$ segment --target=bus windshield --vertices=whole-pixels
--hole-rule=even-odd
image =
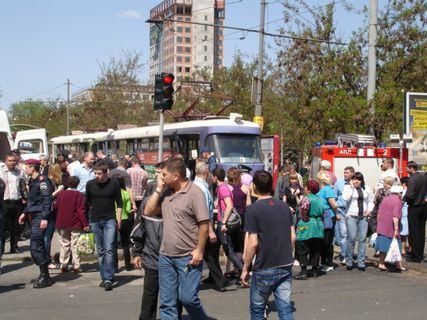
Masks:
[[[260,143],[259,136],[255,135],[233,134],[213,134],[207,138],[206,144],[211,150],[215,150],[215,154],[218,160],[223,163],[235,162],[240,163],[247,163],[260,162]]]

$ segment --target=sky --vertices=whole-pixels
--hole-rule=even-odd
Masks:
[[[141,75],[142,80],[148,79],[149,25],[145,21],[149,15],[149,10],[162,1],[158,0],[3,0],[0,4],[0,107],[7,110],[12,103],[32,99],[46,100],[56,98],[66,99],[67,93],[66,80],[71,80],[71,94],[94,85],[100,72],[100,64],[108,63],[112,57],[121,57],[123,50],[135,50],[142,53],[143,60],[146,64]],[[226,0],[226,14],[225,25],[249,28],[257,28],[259,23],[259,0]],[[253,33],[245,34],[231,30],[225,30],[224,55],[224,65],[229,67],[236,52],[240,51],[254,58],[258,50],[258,35]],[[361,14],[346,12],[338,0],[336,8],[337,26],[340,35],[347,37],[355,30],[363,25],[364,19]],[[283,14],[283,8],[279,0],[269,0],[266,13],[267,32],[275,33],[281,24],[280,19]],[[358,10],[368,4],[368,0],[351,1]],[[308,2],[324,6],[333,0],[309,0]],[[268,49],[266,55],[274,55],[274,49]],[[267,37],[266,44],[272,46],[273,40]]]

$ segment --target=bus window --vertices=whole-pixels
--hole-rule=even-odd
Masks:
[[[254,135],[225,134],[215,134],[210,136],[206,140],[206,146],[215,151],[215,154],[221,162],[260,162],[261,157],[259,137]]]
[[[43,144],[42,140],[36,139],[38,140],[23,140],[19,141],[18,149],[20,150],[22,154],[42,153],[43,151]]]

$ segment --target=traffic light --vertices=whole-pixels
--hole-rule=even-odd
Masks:
[[[164,73],[155,75],[155,85],[154,106],[154,110],[158,110],[162,111],[171,109],[174,102],[173,99],[173,94],[174,90],[173,86],[173,82],[175,78],[173,74],[169,73]]]

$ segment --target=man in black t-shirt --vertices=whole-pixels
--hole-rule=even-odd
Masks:
[[[112,286],[115,268],[115,247],[116,229],[121,229],[122,200],[120,186],[117,179],[112,179],[108,177],[108,166],[103,163],[99,163],[94,166],[95,179],[88,181],[86,185],[86,196],[87,206],[90,210],[91,228],[94,234],[95,241],[97,248],[99,269],[102,280],[100,284],[106,291],[112,290]],[[117,223],[116,220],[116,204],[117,206]]]
[[[246,215],[245,229],[249,234],[246,246],[243,271],[241,277],[241,281],[248,286],[249,270],[253,259],[256,254],[250,289],[250,309],[251,319],[264,319],[264,312],[269,296],[274,292],[276,306],[280,320],[294,319],[290,300],[292,279],[293,251],[296,236],[292,220],[292,216],[289,206],[282,201],[275,199],[271,196],[272,186],[272,175],[266,171],[260,170],[255,173],[253,181],[254,185],[254,190],[258,196],[258,200],[252,205],[247,208]]]

